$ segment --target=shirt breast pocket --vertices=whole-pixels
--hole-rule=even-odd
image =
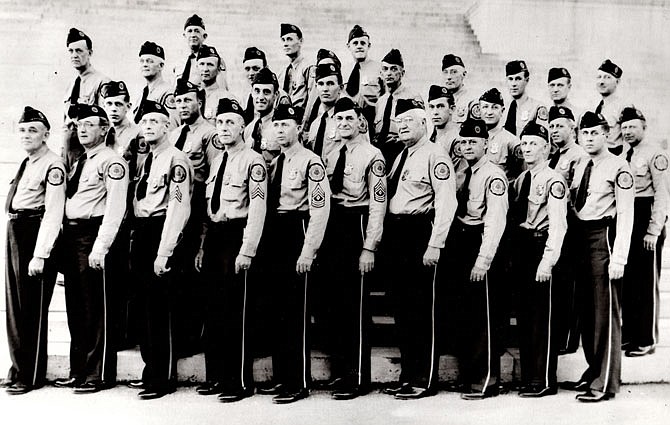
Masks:
[[[362,193],[365,189],[365,176],[360,174],[352,173],[349,175],[344,174],[343,183],[343,188],[346,193],[356,198],[360,197]]]
[[[635,164],[635,177],[642,177],[646,176],[649,170],[647,164],[645,163],[637,163],[639,164]]]
[[[167,175],[164,174],[151,179],[150,178],[149,185],[151,189],[154,193],[159,193],[164,190],[164,189],[167,184]]]
[[[80,181],[80,185],[87,187],[94,187],[100,185],[100,184],[102,180],[102,176],[101,176],[96,172],[97,173],[92,173],[82,177]]]
[[[231,201],[235,201],[241,199],[246,185],[245,179],[238,176],[232,176],[228,184],[224,185],[222,189],[222,196],[224,200]]]
[[[22,179],[22,180],[18,186],[19,188],[30,191],[37,191],[41,190],[42,185],[42,181],[38,179]]]
[[[216,175],[217,174],[213,173],[206,179],[205,184],[206,184],[205,193],[206,199],[211,199],[214,188],[215,183]]]

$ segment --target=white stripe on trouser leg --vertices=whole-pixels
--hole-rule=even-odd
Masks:
[[[549,387],[549,375],[551,346],[552,332],[551,334],[552,326],[552,296],[553,277],[550,276],[549,282],[548,303],[548,314],[547,335],[548,333],[547,346],[546,360],[545,371],[545,387]]]
[[[491,359],[492,355],[491,351],[491,343],[490,320],[490,311],[489,296],[488,277],[488,273],[486,273],[485,276],[486,305],[487,327],[487,341],[488,355],[487,374],[486,379],[484,385],[482,389],[482,393],[484,393],[488,387],[490,381],[491,375]]]
[[[653,258],[652,265],[653,280],[652,295],[652,326],[651,330],[652,340],[652,344],[655,345],[657,344],[657,320],[658,310],[657,312],[658,304],[658,286],[659,284],[658,279],[657,256],[656,251],[657,247],[655,244],[652,251]]]
[[[37,376],[38,370],[41,341],[42,324],[43,316],[43,309],[44,287],[44,279],[40,277],[39,281],[40,287],[39,319],[38,326],[37,339],[35,360],[33,378],[33,386],[37,386]]]
[[[435,265],[434,270],[432,282],[432,289],[431,312],[431,346],[430,365],[427,388],[431,388],[432,384],[432,380],[434,372],[435,358],[435,315],[436,281],[437,265]]]
[[[102,273],[102,279],[103,301],[103,327],[102,331],[103,333],[103,344],[102,363],[101,380],[105,381],[104,380],[106,376],[106,368],[107,346],[107,339],[108,335],[107,330],[107,302],[106,279],[106,270],[103,266]]]
[[[611,359],[612,351],[612,319],[613,311],[612,288],[612,280],[608,269],[608,282],[607,280],[608,288],[609,301],[608,324],[608,331],[607,354],[607,358],[604,382],[603,383],[603,392],[607,392],[606,391],[608,384]],[[611,249],[609,241],[609,227],[608,225],[606,234],[606,238],[609,254],[609,258],[611,262]]]
[[[362,366],[363,344],[363,312],[364,290],[364,274],[365,273],[361,272],[360,286],[359,307],[359,337],[358,344],[359,348],[358,353],[358,385],[361,386],[362,384]],[[364,244],[365,238],[364,228],[363,221],[363,214],[360,217],[360,224],[361,236]]]
[[[246,313],[247,287],[247,275],[248,271],[244,269],[244,284],[243,297],[242,320],[242,333],[241,366],[241,378],[242,390],[246,389],[245,376],[245,335]]]
[[[172,326],[172,314],[170,311],[168,314],[168,335],[169,353],[168,376],[168,381],[170,381],[172,374],[173,353],[173,349]]]
[[[307,372],[306,361],[307,351],[306,342],[307,320],[307,294],[308,272],[305,272],[304,283],[303,308],[303,321],[302,344],[302,350],[303,362],[302,367],[303,377],[303,388],[307,388]],[[306,231],[304,219],[302,219],[303,235],[306,235]]]

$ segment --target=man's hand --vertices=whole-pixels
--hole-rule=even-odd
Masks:
[[[157,256],[154,262],[154,273],[158,276],[160,277],[171,270],[171,269],[166,266],[169,257],[158,255]]]
[[[613,280],[620,279],[623,277],[625,266],[623,265],[618,264],[614,263],[610,263],[609,268],[609,274],[610,280]]]
[[[470,281],[473,282],[480,282],[484,280],[487,271],[483,269],[476,266],[474,266],[471,271],[470,277]]]
[[[297,273],[301,274],[309,272],[311,270],[312,262],[313,264],[313,259],[305,257],[301,255],[298,260],[296,265],[296,269]]]
[[[536,276],[535,278],[536,282],[546,282],[550,280],[552,276],[552,268],[546,264],[542,261],[541,261],[536,272]]]
[[[252,259],[253,258],[242,254],[238,254],[235,261],[235,272],[236,274],[243,270],[245,271],[249,269],[251,265]]]
[[[423,258],[423,262],[424,266],[433,266],[437,265],[439,260],[440,254],[440,249],[434,247],[428,246],[424,254]]]
[[[367,273],[373,270],[374,266],[375,256],[375,252],[365,249],[363,249],[359,258],[359,271],[362,273]]]
[[[94,269],[97,270],[101,270],[104,268],[105,264],[105,255],[103,254],[94,253],[92,252],[89,256],[88,261],[89,259],[89,266]]]
[[[648,234],[644,236],[643,241],[644,247],[646,250],[653,251],[655,250],[657,244],[658,236],[650,235],[648,235]]]
[[[35,276],[39,275],[43,273],[45,260],[43,258],[37,257],[33,257],[29,263],[28,268],[28,272],[29,276]]]
[[[203,261],[204,255],[204,250],[201,248],[199,248],[198,252],[195,257],[194,264],[195,270],[199,272],[202,270]]]

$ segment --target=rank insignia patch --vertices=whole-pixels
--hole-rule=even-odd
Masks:
[[[179,186],[176,186],[174,190],[173,190],[171,194],[170,199],[174,199],[181,203],[182,202],[182,198],[183,196]]]
[[[260,186],[261,185],[256,185],[254,189],[251,192],[251,199],[259,198],[264,199],[265,199],[265,194],[263,190]]]
[[[312,193],[311,198],[311,206],[315,208],[323,208],[325,205],[325,193],[321,187],[320,184],[317,184],[316,187]]]
[[[379,203],[385,202],[386,198],[386,190],[385,185],[381,182],[383,181],[378,181],[376,185],[374,187],[374,201],[377,202],[381,202]]]
[[[630,189],[633,185],[634,181],[632,175],[627,171],[622,171],[617,174],[616,181],[617,186],[618,186],[622,189]]]

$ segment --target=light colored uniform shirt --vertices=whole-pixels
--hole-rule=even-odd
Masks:
[[[465,217],[456,217],[464,224],[474,226],[483,224],[482,242],[478,256],[475,262],[475,266],[484,270],[488,270],[494,257],[506,225],[506,217],[509,206],[508,193],[508,181],[502,169],[492,163],[484,156],[475,164],[471,166],[472,172],[469,187],[469,194],[467,204],[467,211]]]
[[[601,113],[608,123],[610,127],[608,138],[608,146],[615,146],[622,143],[622,137],[619,122],[620,115],[624,107],[632,105],[630,103],[626,103],[615,93],[610,94],[610,95],[597,101],[592,109],[595,111],[600,101],[601,100],[604,102]]]
[[[323,163],[319,157],[299,143],[295,144],[282,152],[285,154],[283,166],[278,212],[309,211],[310,218],[308,227],[305,236],[301,256],[314,259],[322,242],[330,212],[331,192]],[[273,177],[276,170],[276,158],[272,166]]]
[[[455,178],[452,164],[442,147],[430,142],[428,137],[424,137],[414,145],[408,148],[408,155],[402,170],[398,169],[402,154],[398,155],[389,174],[389,179],[397,173],[401,173],[397,188],[393,197],[389,199],[389,214],[410,215],[427,214],[434,211],[435,216],[431,235],[428,245],[435,248],[443,248],[457,207]]]
[[[245,144],[252,149],[255,143],[254,134],[254,129],[258,120],[261,120],[261,138],[260,145],[261,153],[268,166],[274,157],[276,157],[280,149],[279,144],[275,141],[275,137],[273,128],[272,119],[273,111],[271,111],[263,117],[256,113],[254,120],[245,127],[244,136]]]
[[[572,199],[576,200],[578,189],[589,160],[593,161],[592,169],[587,192],[586,202],[580,211],[574,211],[578,219],[585,221],[599,220],[609,218],[616,219],[616,236],[613,248],[611,252],[612,262],[621,265],[626,265],[632,230],[635,192],[634,187],[634,181],[629,164],[623,159],[606,151],[595,157],[587,157],[582,159],[577,166],[571,188]]]
[[[528,211],[526,219],[520,226],[525,229],[541,231],[546,231],[548,235],[543,255],[542,262],[551,267],[555,265],[559,258],[564,237],[567,230],[567,187],[562,175],[548,167],[548,162],[545,161],[534,168],[522,172],[514,183],[515,193],[519,193],[526,174],[530,173],[531,177],[528,199]]]
[[[149,88],[147,99],[162,104],[166,109],[170,116],[169,122],[171,130],[180,125],[180,120],[176,108],[174,94],[174,87],[160,75],[159,77],[152,81],[147,83],[147,87]],[[142,97],[142,90],[134,100],[132,104],[133,106],[132,115],[134,123],[135,114],[137,113]]]
[[[313,151],[315,146],[317,136],[321,123],[322,117],[326,114],[324,135],[322,149],[321,158],[325,160],[329,156],[331,152],[336,151],[338,152],[342,144],[336,129],[337,125],[334,118],[334,107],[330,107],[326,112],[325,107],[322,103],[319,109],[319,113],[311,125],[305,146]]]
[[[86,152],[87,158],[82,169],[76,193],[65,202],[65,218],[70,219],[88,219],[103,216],[96,240],[92,249],[92,253],[106,255],[115,238],[126,211],[127,193],[129,180],[128,163],[111,148],[102,143]],[[75,163],[70,171],[69,180],[76,171],[77,163]]]
[[[215,157],[219,155],[223,152],[223,147],[219,144],[216,129],[200,115],[193,124],[189,124],[190,129],[187,135],[182,151],[187,154],[192,164],[194,171],[194,182],[204,182],[209,173],[209,166]],[[169,139],[170,143],[174,146],[178,140],[184,125],[181,125],[170,133]]]
[[[347,149],[343,180],[343,188],[341,192],[332,194],[332,203],[346,207],[368,207],[368,220],[365,239],[363,244],[363,248],[374,252],[381,240],[383,229],[383,222],[387,206],[387,191],[386,168],[383,156],[380,150],[373,146],[360,135],[354,139],[346,142]],[[332,150],[325,160],[325,165],[329,179],[331,179],[340,155],[340,150]]]
[[[375,134],[379,134],[382,130],[384,113],[387,103],[391,95],[393,95],[389,129],[387,140],[381,141],[377,140],[377,143],[383,144],[387,141],[393,141],[397,140],[397,125],[392,121],[395,117],[395,110],[398,99],[414,99],[419,101],[423,101],[419,93],[409,88],[404,84],[402,84],[392,93],[387,92],[380,97],[376,105],[376,110],[374,126],[375,126]]]
[[[114,127],[115,133],[115,143],[112,148],[120,155],[124,156],[124,158],[128,159],[129,151],[131,142],[140,134],[141,130],[139,126],[126,117],[120,124]]]
[[[217,110],[220,99],[226,98],[239,101],[231,92],[223,88],[215,81],[212,85],[204,87],[206,97],[203,116],[208,122],[214,126],[216,125]]]
[[[48,258],[59,234],[63,219],[65,199],[65,166],[61,157],[51,150],[44,144],[41,149],[29,156],[26,166],[19,182],[11,205],[14,210],[31,210],[44,208],[44,213],[38,233],[35,247],[33,253],[33,257]]]
[[[171,257],[190,215],[194,173],[193,168],[186,153],[178,150],[165,139],[161,144],[152,150],[152,164],[148,177],[146,195],[142,200],[138,200],[136,194],[133,198],[133,205],[135,216],[139,218],[166,216],[157,255]],[[145,161],[137,174],[141,177],[144,173]]]
[[[360,66],[360,72],[359,91],[353,100],[361,107],[377,105],[376,104],[379,98],[382,94],[383,88],[383,83],[380,76],[381,68],[381,62],[367,58],[364,62],[359,62]],[[348,74],[343,75],[345,87],[351,73],[351,69]]]
[[[220,206],[217,212],[213,213],[211,207],[211,200],[213,195],[217,177],[224,155],[218,156],[213,162],[209,176],[206,182],[207,209],[210,220],[214,222],[222,222],[230,219],[247,218],[246,224],[239,253],[249,257],[255,256],[262,232],[267,208],[266,202],[267,196],[267,171],[265,162],[261,155],[255,152],[243,143],[227,150],[228,156],[222,180],[220,196]]]
[[[487,158],[493,163],[501,168],[508,177],[508,180],[512,180],[511,171],[508,166],[508,157],[512,156],[519,160],[524,160],[516,155],[520,155],[520,139],[508,131],[504,127],[504,122],[501,120],[495,128],[489,130],[488,148],[486,154]]]
[[[287,65],[287,67],[278,75],[279,85],[280,89],[284,87],[284,82],[288,69],[288,74],[290,81],[289,89],[288,93],[293,106],[298,106],[304,109],[306,107],[308,98],[308,82],[311,65],[307,64],[302,53],[299,53],[297,57]]]
[[[455,103],[454,113],[452,117],[452,120],[459,125],[463,123],[468,117],[480,119],[481,115],[479,111],[479,100],[467,87],[461,87],[456,93],[452,93]]]
[[[570,142],[560,149],[560,157],[556,166],[555,170],[561,174],[569,187],[571,186],[574,176],[576,164],[583,158],[589,157],[588,155],[581,146],[578,145],[574,142]]]
[[[531,97],[525,93],[521,98],[516,100],[517,104],[516,113],[516,135],[519,136],[529,121],[535,121],[545,127],[548,127],[548,110],[541,102]],[[507,122],[507,116],[511,108],[512,99],[505,102],[506,107],[504,115],[501,120],[502,125]]]
[[[100,89],[102,85],[110,81],[108,77],[98,71],[91,66],[82,74],[77,76],[81,77],[79,96],[76,103],[102,106],[102,98],[100,95]],[[75,77],[66,89],[64,101],[64,116],[67,117],[67,113],[70,106],[70,97],[75,83],[76,77]]]

